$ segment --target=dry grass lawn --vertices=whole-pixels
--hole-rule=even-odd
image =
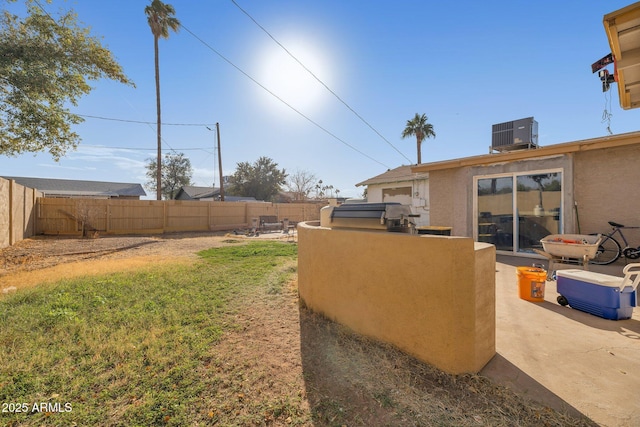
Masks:
[[[223,335],[211,350],[215,358],[198,369],[203,380],[216,376],[216,390],[204,398],[210,408],[208,424],[225,426],[240,425],[387,426],[595,426],[587,419],[572,417],[523,399],[509,390],[477,375],[448,375],[416,360],[390,346],[359,337],[343,327],[319,316],[298,305],[295,263],[288,266],[290,281],[282,286],[260,286],[242,294],[242,298],[233,302]],[[248,239],[235,236],[203,234],[184,234],[164,237],[107,237],[96,239],[64,239],[44,238],[30,239],[0,251],[0,300],[7,293],[63,278],[137,270],[150,265],[198,262],[196,252],[209,248],[242,244]]]

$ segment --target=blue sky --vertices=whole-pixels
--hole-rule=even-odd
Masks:
[[[164,150],[184,153],[192,161],[195,185],[219,185],[215,131],[216,121],[220,126],[224,175],[233,174],[237,163],[268,156],[288,172],[306,171],[339,189],[342,196],[358,197],[362,191],[355,184],[397,166],[416,162],[415,140],[399,137],[407,121],[416,113],[426,114],[437,135],[423,143],[422,159],[424,163],[489,153],[492,124],[533,116],[539,125],[539,142],[542,146],[609,135],[640,130],[640,110],[621,110],[615,84],[604,94],[598,76],[591,73],[591,64],[610,52],[602,21],[604,15],[630,4],[631,0],[599,2],[583,1],[433,1],[257,0],[215,1],[169,0],[184,28],[159,42]],[[53,16],[61,9],[73,8],[94,34],[100,37],[136,85],[136,89],[109,81],[94,82],[95,89],[72,110],[89,118],[76,128],[83,142],[57,163],[47,153],[0,158],[0,175],[145,183],[146,160],[156,155],[155,94],[153,39],[143,11],[149,0],[58,1],[49,4],[39,1]],[[349,106],[364,122],[313,78],[242,11],[241,7]],[[611,117],[603,122],[605,110]]]

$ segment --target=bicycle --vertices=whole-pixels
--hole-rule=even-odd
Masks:
[[[613,229],[607,234],[601,234],[602,238],[597,250],[596,255],[590,262],[591,264],[606,265],[613,263],[622,256],[627,259],[636,259],[640,258],[640,246],[636,247],[631,247],[628,242],[622,231],[623,228],[630,229],[638,229],[639,227],[626,227],[626,226],[609,220],[608,223]],[[620,235],[620,237],[624,243],[624,247],[613,237],[616,233]]]

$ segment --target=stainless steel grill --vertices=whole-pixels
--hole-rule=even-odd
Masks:
[[[410,206],[399,204],[401,203],[356,203],[352,204],[344,204],[334,207],[330,215],[330,228],[340,228],[363,229],[396,232],[415,233],[415,223],[413,218],[418,216],[411,213]]]

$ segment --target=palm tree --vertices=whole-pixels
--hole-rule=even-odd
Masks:
[[[161,114],[160,91],[159,60],[159,56],[158,41],[160,37],[167,39],[169,36],[169,30],[177,32],[180,26],[179,20],[173,16],[176,10],[171,5],[162,3],[160,0],[152,0],[151,4],[145,7],[145,11],[154,39],[155,65],[156,98],[157,104],[157,173],[156,177],[157,189],[157,200],[161,200],[162,196],[162,179],[161,166],[162,162],[161,145]]]
[[[406,138],[412,136],[416,136],[417,146],[417,163],[421,164],[421,144],[424,139],[431,137],[435,138],[436,136],[433,127],[433,125],[427,122],[428,118],[425,114],[420,115],[416,113],[414,118],[408,120],[405,128],[402,133],[402,138]]]

